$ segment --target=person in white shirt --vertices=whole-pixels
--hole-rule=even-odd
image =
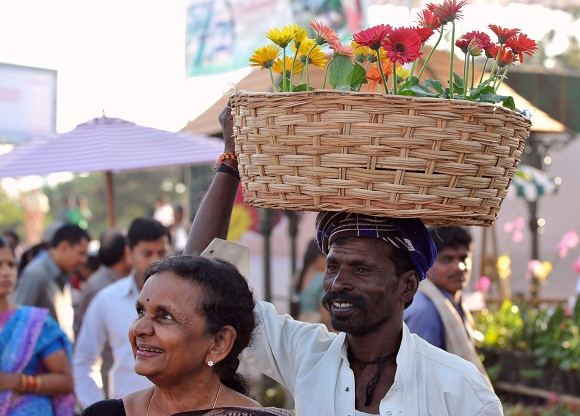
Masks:
[[[137,375],[134,371],[134,357],[127,335],[131,324],[136,317],[135,305],[143,284],[143,275],[152,264],[169,254],[169,231],[154,219],[138,218],[132,222],[127,234],[133,267],[132,273],[101,290],[91,302],[86,312],[75,347],[73,365],[75,384],[75,392],[79,403],[84,408],[105,398],[101,373],[102,355],[105,345],[109,344],[113,355],[113,363],[109,376],[109,398],[118,398],[152,385],[147,378]]]
[[[398,416],[435,415],[488,416],[503,415],[501,403],[481,373],[469,362],[435,347],[410,332],[403,322],[403,311],[412,301],[419,284],[435,260],[436,252],[432,239],[421,221],[416,219],[399,220],[344,213],[320,213],[317,222],[317,240],[321,249],[328,256],[323,286],[326,293],[322,303],[330,312],[332,324],[339,334],[329,333],[324,325],[303,323],[277,314],[273,306],[265,302],[258,302],[256,309],[259,321],[251,346],[243,356],[261,371],[281,383],[294,397],[297,415],[369,415]],[[225,238],[239,179],[236,160],[225,160],[218,168],[212,184],[197,213],[189,235],[186,253],[199,253],[216,237]],[[220,116],[225,142],[225,153],[233,153],[233,120],[227,107]]]

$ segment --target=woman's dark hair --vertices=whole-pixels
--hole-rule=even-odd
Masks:
[[[14,252],[11,245],[2,237],[0,237],[0,249],[7,247],[11,250],[14,255]]]
[[[202,285],[203,292],[201,304],[197,306],[204,315],[206,320],[206,326],[205,331],[208,336],[215,336],[225,325],[230,325],[236,330],[237,334],[234,344],[228,356],[214,366],[223,384],[245,395],[249,394],[249,388],[243,377],[236,372],[239,365],[239,354],[249,345],[256,322],[254,312],[255,301],[245,279],[234,266],[225,261],[196,256],[181,255],[168,257],[153,264],[144,276],[145,281],[154,274],[166,271],[171,272],[184,279]]]
[[[29,248],[25,251],[21,255],[18,267],[18,276],[20,276],[22,272],[31,261],[40,253],[50,248],[50,244],[46,242],[42,242],[35,245]]]
[[[316,240],[312,239],[309,243],[306,249],[303,259],[302,267],[297,279],[296,283],[295,292],[298,294],[302,292],[306,272],[311,265],[320,257],[324,257],[324,255],[318,246]]]

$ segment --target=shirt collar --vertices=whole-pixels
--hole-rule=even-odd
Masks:
[[[401,344],[396,359],[397,367],[393,384],[391,390],[399,388],[406,383],[415,371],[415,359],[416,351],[414,340],[406,324],[403,321],[402,335]],[[341,358],[348,363],[348,344],[345,332],[341,332],[337,337],[337,341],[342,342]]]
[[[41,256],[44,256],[42,260],[43,260],[46,269],[51,276],[56,277],[64,277],[68,275],[58,266],[54,260],[50,251],[46,251],[41,254]]]
[[[140,294],[135,281],[135,277],[134,273],[130,273],[127,277],[128,279],[128,283],[126,287],[125,297],[129,297]]]

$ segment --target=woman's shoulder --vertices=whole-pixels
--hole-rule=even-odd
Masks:
[[[122,399],[113,399],[109,400],[105,400],[97,402],[90,406],[84,410],[81,416],[96,416],[100,415],[117,416],[126,416],[124,405]]]

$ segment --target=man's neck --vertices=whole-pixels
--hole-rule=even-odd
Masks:
[[[52,248],[50,250],[49,248],[48,254],[52,260],[56,265],[61,273],[61,274],[65,274],[65,272],[61,266],[60,265],[60,254],[56,249]]]
[[[398,350],[401,342],[402,324],[402,319],[394,319],[378,327],[370,333],[362,335],[357,335],[347,334],[348,345],[350,353],[359,360],[367,361],[371,361],[384,356]]]

